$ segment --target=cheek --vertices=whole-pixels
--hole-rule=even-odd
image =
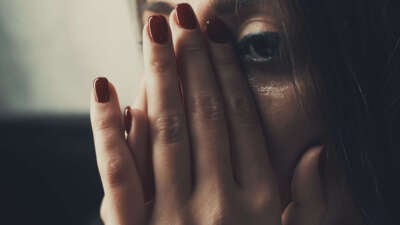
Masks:
[[[320,142],[323,134],[321,124],[318,113],[313,113],[305,109],[299,97],[297,96],[296,91],[291,80],[282,80],[278,81],[274,80],[258,80],[254,78],[250,83],[258,105],[266,135],[268,146],[268,150],[273,164],[279,177],[284,178],[290,176],[293,169],[300,154],[308,147],[316,142]],[[309,107],[317,102],[310,99],[304,99]]]

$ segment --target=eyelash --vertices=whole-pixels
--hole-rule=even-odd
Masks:
[[[244,37],[236,43],[236,48],[240,57],[246,62],[251,63],[267,63],[279,55],[280,47],[280,43],[281,39],[279,33],[275,32],[262,32],[264,33],[249,34]]]

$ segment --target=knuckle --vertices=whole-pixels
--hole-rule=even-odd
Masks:
[[[183,140],[184,136],[184,116],[183,114],[175,113],[165,113],[155,118],[152,123],[151,122],[152,126],[153,135],[155,139],[160,141],[163,143],[170,144],[180,142]]]
[[[119,187],[123,185],[127,181],[128,175],[128,165],[126,161],[123,157],[119,156],[114,156],[106,161],[104,165],[103,172],[104,179],[106,180],[107,184],[111,187]]]
[[[220,97],[208,95],[202,95],[195,97],[191,100],[192,112],[193,113],[195,117],[199,117],[202,119],[212,120],[213,121],[222,119],[224,115],[224,108],[223,103]]]
[[[210,215],[206,224],[213,225],[225,225],[232,224],[230,220],[229,222],[229,217],[227,212],[226,207],[220,206],[215,208],[214,208],[210,214]]]
[[[238,221],[232,221],[232,213],[235,207],[234,206],[235,204],[233,200],[233,193],[228,190],[223,188],[218,184],[209,184],[199,188],[197,193],[195,193],[195,197],[194,202],[197,207],[202,207],[205,203],[207,207],[201,212],[199,220],[201,221],[201,224],[214,225],[223,225],[234,224]]]

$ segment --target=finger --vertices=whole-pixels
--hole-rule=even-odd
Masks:
[[[231,139],[231,146],[235,175],[237,180],[244,188],[251,189],[256,186],[264,189],[275,184],[272,169],[267,152],[266,144],[257,110],[246,80],[244,76],[232,45],[230,41],[231,37],[230,32],[226,25],[216,17],[207,21],[207,26],[206,30],[210,41],[209,44],[214,66],[223,95],[226,109],[226,113],[229,123],[229,132]]]
[[[144,201],[147,202],[151,201],[154,197],[154,181],[151,150],[149,147],[149,135],[148,131],[147,110],[147,100],[145,83],[145,78],[143,78],[139,87],[138,93],[133,105],[134,105],[133,109],[130,107],[126,107],[124,113],[125,119],[125,123],[130,127],[126,127],[127,135],[127,139],[128,145],[134,157],[137,167],[138,171],[143,187],[144,197]],[[132,113],[136,114],[137,121],[132,121]],[[136,127],[136,132],[129,132],[132,127]],[[138,140],[137,136],[143,137]],[[134,133],[141,133],[137,134]]]
[[[194,166],[196,181],[199,185],[204,184],[226,184],[230,186],[233,180],[231,164],[229,139],[227,131],[227,124],[224,114],[223,100],[215,79],[214,72],[208,56],[207,47],[205,41],[199,28],[197,20],[191,7],[187,4],[179,4],[175,10],[171,13],[170,21],[174,42],[182,85],[185,104],[189,122],[190,138],[195,166]]]
[[[326,206],[323,193],[323,187],[320,175],[319,163],[322,150],[322,146],[317,146],[307,151],[300,160],[294,172],[294,175],[292,181],[292,198],[293,202],[286,208],[282,218],[284,225],[319,225],[326,213]]]
[[[180,100],[179,85],[170,31],[166,19],[162,16],[152,16],[144,27],[143,38],[143,44],[146,80],[146,86],[148,106],[148,115],[153,153],[153,162],[156,193],[156,201],[162,200],[161,202],[169,203],[172,201],[181,200],[188,197],[190,190],[191,177],[190,170],[190,151],[184,112],[182,103]]]
[[[143,215],[143,199],[141,186],[132,157],[126,144],[123,131],[122,121],[120,108],[115,90],[112,84],[109,83],[106,78],[97,78],[94,82],[94,89],[91,100],[91,121],[95,145],[97,161],[107,203],[109,203],[107,215],[107,219],[110,224],[141,224],[141,219]]]
[[[141,84],[140,84],[137,96],[135,99],[133,106],[135,108],[140,110],[144,112],[145,115],[147,115],[147,99],[146,92],[145,79],[144,77],[141,81]]]
[[[143,189],[144,201],[145,203],[153,199],[154,193],[154,181],[151,157],[151,150],[148,146],[149,139],[148,138],[148,124],[147,117],[142,110],[126,107],[124,113],[125,119],[125,123],[129,125],[130,129],[127,130],[127,140],[129,148],[132,153],[142,185]],[[134,120],[131,118],[135,118]]]

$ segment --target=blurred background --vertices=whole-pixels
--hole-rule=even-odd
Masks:
[[[2,109],[0,113],[2,117],[15,116],[29,116],[46,113],[53,114],[84,114],[88,112],[89,95],[93,78],[97,76],[107,76],[117,86],[120,96],[122,105],[132,102],[137,84],[141,74],[140,46],[137,37],[139,30],[135,21],[136,15],[134,0],[87,0],[83,1],[77,0],[0,0],[0,103]]]
[[[0,0],[0,148],[2,152],[0,167],[3,174],[1,203],[4,207],[0,220],[0,224],[83,224],[99,224],[98,209],[102,195],[102,191],[96,165],[88,114],[90,93],[93,79],[97,76],[107,76],[115,85],[118,91],[122,107],[133,102],[142,72],[139,38],[134,0],[29,0]]]

